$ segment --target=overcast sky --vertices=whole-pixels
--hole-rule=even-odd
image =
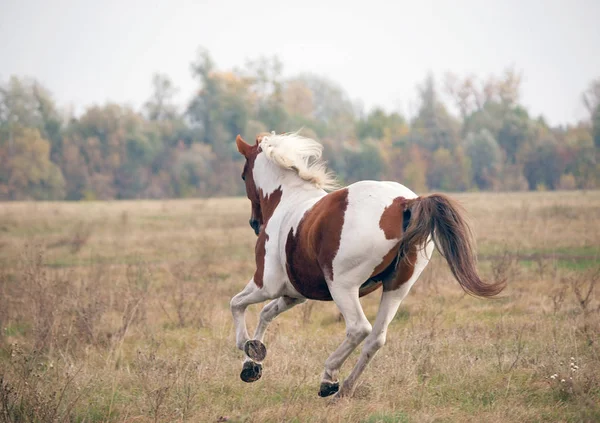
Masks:
[[[219,69],[231,69],[261,55],[277,55],[283,63],[286,77],[306,71],[323,75],[341,84],[353,100],[362,100],[367,109],[375,105],[409,114],[414,112],[417,85],[430,70],[440,78],[446,70],[462,75],[471,73],[484,77],[500,73],[511,64],[524,73],[522,101],[534,115],[543,114],[553,124],[574,122],[587,116],[580,97],[592,79],[600,77],[600,0],[553,0],[373,1],[272,1],[244,0],[221,1],[55,0],[0,0],[0,80],[5,81],[11,75],[35,77],[52,91],[61,106],[73,105],[79,110],[86,105],[115,101],[139,107],[150,94],[152,73],[159,72],[169,75],[180,89],[182,103],[190,97],[196,86],[190,75],[190,65],[200,45],[208,48]]]

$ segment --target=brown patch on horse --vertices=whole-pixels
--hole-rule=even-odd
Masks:
[[[417,252],[416,248],[412,248],[405,257],[404,257],[398,262],[398,266],[394,277],[386,280],[383,283],[383,291],[391,291],[395,290],[399,288],[411,278],[414,272],[414,267],[416,262],[417,256]]]
[[[319,201],[313,209],[313,221],[320,222],[319,228],[320,236],[320,245],[318,257],[319,263],[329,280],[333,280],[333,272],[332,263],[339,249],[345,213],[348,205],[348,190],[345,189],[332,193],[328,201]],[[318,240],[313,237],[313,242]]]
[[[258,144],[251,146],[245,143],[239,135],[236,139],[236,143],[240,152],[246,159],[243,170],[242,175],[241,175],[246,187],[246,193],[248,198],[251,202],[251,220],[257,221],[260,226],[264,223],[262,217],[260,200],[261,202],[261,196],[256,186],[253,175],[254,164],[257,156],[260,152],[260,147]]]
[[[261,231],[258,236],[257,242],[255,248],[255,252],[256,270],[254,276],[254,282],[258,288],[262,288],[263,286],[264,269],[265,261],[266,247],[266,243],[269,238],[265,231]]]
[[[396,243],[383,258],[380,264],[376,266],[371,275],[371,278],[381,273],[389,267],[394,261],[398,257],[400,242]]]
[[[388,291],[397,289],[403,284],[409,280],[414,271],[414,265],[416,258],[416,250],[409,251],[406,257],[400,258],[401,253],[400,251],[401,243],[399,240],[386,254],[383,258],[380,264],[376,266],[372,273],[371,278],[377,279],[378,276],[382,278],[384,291]],[[396,197],[389,206],[385,208],[380,219],[379,225],[387,240],[397,239],[401,239],[408,225],[411,215],[408,207],[411,201],[403,197]]]
[[[365,286],[360,288],[359,291],[359,297],[362,297],[369,294],[373,292],[382,286],[382,281],[374,281],[373,283],[369,283]]]
[[[281,186],[271,193],[266,195],[265,196],[261,188],[260,190],[260,203],[262,215],[263,224],[267,225],[266,224],[274,212],[281,200],[282,195],[282,191]]]
[[[391,205],[385,208],[380,218],[379,225],[388,240],[401,238],[403,231],[404,212],[407,208],[407,199],[403,197],[398,197],[393,200]]]
[[[345,212],[348,204],[348,189],[343,189],[328,194],[316,203],[311,209],[306,212],[299,225],[295,234],[290,230],[286,243],[286,268],[290,281],[298,292],[308,299],[327,301],[332,300],[325,278],[333,280],[332,262],[339,249]]]
[[[255,270],[254,281],[259,288],[262,288],[263,284],[264,270],[266,250],[266,244],[269,240],[269,236],[267,235],[265,230],[260,230],[255,248],[256,272]],[[269,195],[264,196],[261,189],[260,192],[261,225],[266,225],[280,201],[282,194],[281,187]]]

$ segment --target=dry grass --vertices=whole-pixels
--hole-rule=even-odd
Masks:
[[[247,224],[249,206],[245,199],[73,203],[0,203],[0,420],[10,422],[153,422],[180,421],[203,422],[296,422],[549,421],[600,421],[600,266],[600,192],[571,192],[567,193],[456,194],[470,212],[478,238],[481,271],[487,278],[508,279],[509,286],[500,300],[479,300],[464,295],[444,264],[436,258],[413,289],[391,325],[387,343],[362,377],[354,399],[333,403],[316,395],[324,361],[345,335],[333,303],[310,302],[280,316],[267,331],[266,341],[269,351],[262,380],[249,386],[239,380],[242,354],[236,350],[228,301],[242,288],[253,271],[254,236]],[[368,318],[375,318],[379,296],[376,292],[362,300]],[[253,329],[260,308],[251,306],[248,319]],[[356,352],[341,371],[346,375],[357,358]]]

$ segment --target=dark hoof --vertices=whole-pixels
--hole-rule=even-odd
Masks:
[[[243,363],[243,368],[240,377],[243,381],[249,383],[254,382],[260,379],[262,375],[262,366],[260,363],[256,363],[251,361],[247,361]]]
[[[322,382],[320,386],[320,390],[318,395],[321,397],[327,397],[332,395],[338,392],[339,388],[339,382],[332,383],[330,382]]]
[[[248,357],[252,359],[253,361],[260,362],[264,360],[266,356],[267,352],[265,345],[261,341],[257,340],[248,340],[244,345],[244,351]]]

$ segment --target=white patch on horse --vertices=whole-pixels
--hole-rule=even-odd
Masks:
[[[348,186],[348,204],[344,219],[339,249],[332,263],[334,283],[336,275],[351,272],[357,279],[354,283],[366,281],[376,266],[380,264],[384,256],[397,244],[398,240],[393,239],[388,240],[379,225],[380,218],[385,208],[392,204],[393,200],[400,196],[410,199],[418,197],[415,193],[400,184],[388,182],[362,181]]]
[[[269,161],[264,152],[260,152],[257,156],[254,163],[253,174],[254,179],[257,189],[262,190],[263,195],[267,196],[271,194],[280,187],[281,187],[283,191],[286,184],[286,179],[289,179],[289,175],[277,166]]]

